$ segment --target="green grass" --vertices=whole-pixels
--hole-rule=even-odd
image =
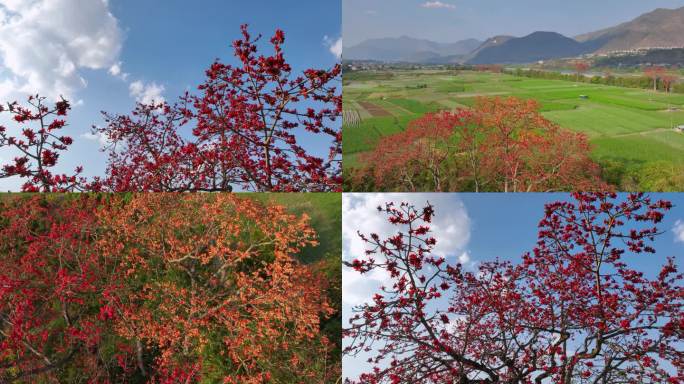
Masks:
[[[372,150],[380,137],[403,130],[409,122],[425,113],[441,109],[451,109],[473,106],[477,96],[511,96],[537,100],[544,116],[565,128],[587,134],[594,147],[592,156],[599,161],[609,159],[629,167],[650,162],[663,161],[675,164],[684,164],[684,135],[670,131],[670,126],[684,124],[684,95],[657,93],[652,91],[556,80],[520,78],[509,75],[463,71],[459,73],[440,70],[399,70],[390,72],[345,75],[344,97],[345,107],[358,108],[354,103],[362,100],[380,105],[393,115],[392,117],[370,117],[362,114],[362,123],[353,127],[343,126],[344,168],[356,166],[359,154]],[[588,99],[582,99],[579,95],[586,95]],[[679,110],[668,111],[671,107]]]
[[[389,99],[388,102],[416,114],[424,114],[428,112],[432,112],[441,108],[435,103],[424,103],[416,100],[408,99]]]
[[[374,148],[378,140],[383,136],[390,135],[404,130],[410,121],[419,116],[416,115],[407,115],[400,117],[389,116],[387,117],[375,117],[364,119],[362,123],[356,126],[343,128],[343,150],[347,153],[353,153],[364,152]]]

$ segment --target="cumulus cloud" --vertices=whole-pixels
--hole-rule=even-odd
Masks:
[[[109,68],[109,73],[113,76],[119,76],[121,73],[121,62],[118,62],[114,64]]]
[[[109,145],[111,143],[105,134],[100,132],[88,132],[83,134],[79,136],[87,140],[94,141],[99,143],[101,147],[105,147]]]
[[[110,70],[117,62],[122,43],[122,34],[117,20],[110,11],[107,0],[0,0],[0,75],[5,93],[33,94],[37,92],[54,100],[61,95],[68,97],[87,85],[82,73],[83,69],[97,70],[102,69]]]
[[[444,3],[440,1],[428,1],[421,4],[421,7],[425,8],[438,9],[456,9],[456,6],[452,4]]]
[[[470,263],[471,259],[469,252],[465,251],[458,257],[458,262],[463,265],[467,265]]]
[[[672,230],[674,233],[675,238],[675,242],[679,242],[684,243],[684,221],[681,220],[677,220]]]
[[[154,82],[149,83],[145,84],[144,82],[140,81],[134,81],[129,86],[129,92],[130,96],[135,98],[139,102],[146,104],[159,103],[166,101],[162,95],[165,90],[165,87]]]
[[[385,237],[396,233],[397,227],[388,223],[384,214],[378,212],[376,208],[391,200],[396,203],[408,202],[418,207],[424,206],[428,201],[435,206],[436,214],[431,226],[434,236],[438,241],[433,254],[445,257],[450,262],[470,263],[470,255],[464,250],[470,239],[470,219],[465,207],[456,195],[448,194],[344,194],[343,199],[343,221],[342,228],[343,250],[343,259],[349,261],[363,255],[366,248],[364,243],[358,238],[357,231],[368,233],[373,232]],[[377,291],[378,287],[390,281],[389,276],[383,271],[374,271],[368,274],[362,275],[348,268],[343,268],[343,300],[346,305],[358,305],[368,300]]]
[[[343,51],[342,42],[342,37],[340,37],[336,39],[330,38],[330,37],[326,35],[323,40],[324,40],[324,44],[328,47],[330,52],[337,58],[340,59],[342,55],[342,49]]]

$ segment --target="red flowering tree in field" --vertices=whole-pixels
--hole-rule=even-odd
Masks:
[[[477,101],[473,118],[465,123],[462,132],[461,149],[468,159],[466,175],[472,175],[477,191],[481,187],[486,189],[507,192],[519,192],[596,189],[602,186],[599,167],[589,158],[590,148],[587,137],[583,134],[564,130],[554,123],[546,119],[538,112],[539,106],[535,100],[484,98]]]
[[[378,144],[376,150],[362,158],[362,162],[367,163],[367,168],[356,175],[357,182],[366,177],[370,177],[377,188],[385,190],[402,190],[417,191],[425,188],[426,183],[433,187],[435,191],[441,191],[450,187],[446,179],[451,175],[445,168],[445,162],[451,161],[457,152],[456,146],[450,142],[455,127],[461,126],[464,120],[472,114],[466,110],[461,110],[456,113],[447,113],[440,115],[428,115],[423,118],[412,121],[404,132],[385,137]]]
[[[577,81],[579,82],[580,77],[584,75],[588,70],[591,66],[588,62],[581,60],[574,62],[575,73],[576,71],[577,77]]]
[[[655,251],[650,243],[660,233],[656,226],[671,205],[665,201],[654,201],[642,195],[631,195],[621,200],[610,194],[573,194],[574,201],[547,204],[540,226],[537,247],[518,265],[496,261],[482,264],[477,272],[468,272],[431,253],[436,243],[430,232],[430,222],[435,213],[429,204],[422,210],[407,204],[395,205],[391,203],[379,208],[399,230],[395,236],[381,238],[376,234],[360,235],[368,244],[367,253],[347,265],[362,273],[378,269],[386,271],[393,279],[369,303],[356,308],[345,335],[352,342],[345,352],[351,354],[370,350],[376,354],[370,360],[377,367],[359,378],[362,383],[620,383],[684,383],[684,362],[681,347],[684,330],[682,275],[678,273],[673,260],[669,259],[659,274],[650,278],[628,266],[627,258],[646,257]]]
[[[33,192],[57,192],[74,191],[86,189],[99,189],[97,182],[89,184],[79,176],[83,168],[78,167],[73,175],[55,174],[50,170],[57,164],[61,152],[66,151],[73,141],[71,137],[59,135],[59,131],[67,125],[65,119],[71,105],[63,99],[51,106],[45,103],[45,98],[37,96],[29,96],[26,107],[15,102],[0,106],[0,115],[7,113],[18,126],[19,136],[11,134],[6,127],[0,125],[0,148],[6,148],[14,150],[18,155],[8,164],[0,165],[0,179],[17,176],[27,180],[22,187],[22,191]]]
[[[233,43],[234,53],[240,64],[233,66],[216,61],[206,72],[206,78],[197,95],[186,94],[175,104],[138,104],[130,114],[103,113],[106,125],[92,129],[109,140],[109,161],[106,178],[89,183],[78,177],[80,166],[74,176],[54,175],[48,170],[57,163],[60,151],[65,151],[72,142],[71,138],[54,134],[66,124],[63,119],[70,105],[62,99],[53,109],[46,108],[43,98],[29,98],[30,109],[19,107],[15,102],[8,109],[18,124],[26,125],[20,138],[9,135],[4,127],[0,127],[0,148],[13,146],[20,154],[13,163],[0,168],[0,178],[15,176],[28,178],[23,190],[66,191],[92,189],[103,189],[113,191],[230,191],[237,187],[253,191],[341,191],[341,129],[334,126],[341,115],[341,95],[335,83],[339,81],[341,70],[339,63],[330,69],[309,69],[297,74],[283,56],[284,33],[279,29],[270,40],[274,52],[270,55],[258,55],[259,37],[253,38],[243,25],[242,37]],[[326,137],[331,145],[325,156],[314,155],[300,144],[302,137]],[[39,124],[38,128],[29,128],[28,124]]]
[[[375,150],[361,159],[364,167],[356,176],[357,183],[366,178],[373,180],[375,187],[385,190],[435,191],[450,190],[498,191],[511,192],[552,191],[578,189],[597,189],[604,185],[600,179],[600,168],[589,158],[590,146],[585,135],[564,130],[540,115],[538,104],[532,100],[489,98],[479,98],[472,109],[447,112],[430,113],[410,123],[407,130],[381,139]]]
[[[79,382],[85,379],[95,381],[107,377],[107,371],[115,367],[112,361],[106,360],[99,348],[105,329],[99,311],[101,293],[107,277],[115,265],[102,256],[91,246],[96,231],[93,198],[74,199],[46,198],[36,196],[16,203],[9,198],[0,200],[0,382],[42,382],[67,366],[74,368],[69,382]]]
[[[651,78],[653,82],[653,90],[657,92],[657,87],[658,81],[662,76],[666,74],[666,70],[664,67],[660,66],[651,66],[646,68],[645,67],[644,72],[645,76]]]
[[[667,73],[663,75],[662,74],[661,79],[665,92],[670,93],[672,89],[672,88],[677,82],[679,80],[679,76],[676,74],[671,73]]]
[[[137,369],[144,374],[151,371],[162,382],[178,382],[180,376],[187,383],[205,380],[227,383],[306,382],[326,382],[340,374],[335,364],[326,364],[331,344],[320,333],[320,322],[333,312],[326,299],[324,282],[310,267],[297,261],[295,257],[302,247],[316,244],[315,235],[305,215],[299,218],[287,213],[283,206],[265,206],[250,199],[224,194],[208,197],[204,195],[144,194],[134,196],[131,202],[101,213],[100,220],[107,235],[98,244],[101,254],[118,257],[122,271],[111,291],[110,320],[119,336],[135,342],[131,347],[137,349],[139,355],[155,356],[154,362],[138,358]]]

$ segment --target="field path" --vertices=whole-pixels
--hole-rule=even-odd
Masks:
[[[636,132],[621,134],[614,135],[609,137],[619,138],[620,137],[641,136],[645,136],[656,133],[669,132],[674,130],[670,128],[657,128],[659,129],[654,129],[646,131]]]
[[[389,101],[383,100],[383,102],[385,102],[391,105],[392,107],[404,112],[409,115],[414,115],[415,113],[401,106],[396,104]]]
[[[481,96],[491,96],[506,95],[512,93],[510,92],[506,92],[500,91],[502,92],[482,92],[460,93],[455,93],[453,97],[460,98],[476,97]]]

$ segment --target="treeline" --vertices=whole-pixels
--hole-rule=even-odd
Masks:
[[[295,214],[281,205],[232,194],[106,194],[0,195],[0,379],[0,383],[193,383],[218,382],[231,384],[296,383],[336,383],[341,375],[340,352],[340,276],[339,255],[320,255],[314,260],[303,256],[305,251],[318,245],[318,235],[312,224],[320,218],[324,202],[302,196],[298,210],[312,214]],[[334,241],[324,225],[324,242]]]
[[[607,71],[603,76],[596,75],[591,77],[575,74],[568,74],[552,71],[518,68],[514,70],[506,69],[504,73],[520,77],[535,78],[567,81],[623,87],[629,88],[648,89],[653,89],[653,79],[647,76],[616,76]],[[671,84],[670,91],[674,93],[684,93],[684,84]],[[660,92],[666,90],[665,84],[661,79],[657,79],[657,88]]]

